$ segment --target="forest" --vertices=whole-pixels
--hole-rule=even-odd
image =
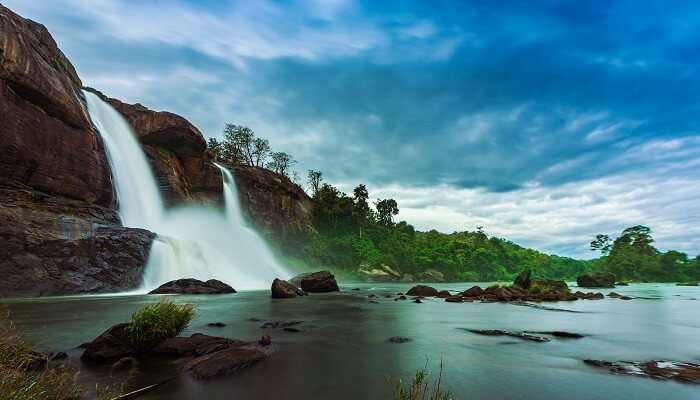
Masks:
[[[377,269],[393,273],[389,278],[434,278],[457,281],[508,281],[525,268],[530,268],[537,277],[549,279],[573,280],[580,274],[590,271],[606,271],[614,273],[619,281],[640,282],[696,282],[700,280],[700,256],[690,259],[687,254],[673,250],[663,252],[654,247],[651,228],[642,225],[634,226],[623,230],[617,238],[613,239],[606,235],[597,235],[590,243],[591,250],[599,253],[599,257],[588,260],[581,260],[549,254],[521,246],[506,239],[488,235],[482,227],[458,232],[444,233],[433,230],[421,233],[405,221],[394,221],[400,210],[395,199],[372,199],[365,184],[357,185],[350,196],[323,180],[322,171],[308,170],[305,189],[312,199],[314,232],[302,239],[291,253],[313,268],[325,268],[357,278],[367,277],[370,272]],[[251,128],[227,123],[222,142],[212,139],[208,143],[210,155],[213,159],[230,164],[243,164],[267,168],[287,177],[303,187],[299,174],[292,167],[297,163],[289,153],[272,151],[268,140],[257,137]],[[589,238],[580,238],[584,243]]]

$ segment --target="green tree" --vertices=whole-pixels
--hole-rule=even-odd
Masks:
[[[279,174],[289,177],[290,169],[297,161],[292,158],[292,156],[285,152],[272,152],[270,156],[271,161],[267,165],[268,168]]]
[[[322,180],[323,180],[321,171],[312,170],[308,170],[307,177],[307,182],[311,190],[312,197],[316,196],[316,195],[319,190]]]
[[[590,249],[593,251],[600,251],[602,255],[607,255],[612,248],[611,240],[608,235],[598,234],[594,240],[590,242]]]
[[[388,226],[393,225],[393,216],[398,215],[399,209],[397,203],[394,199],[379,199],[375,202],[375,206],[377,210],[377,217],[378,221],[381,225]]]
[[[207,151],[211,159],[215,161],[222,161],[222,144],[215,138],[209,138],[207,144]]]
[[[268,139],[258,138],[254,138],[252,144],[252,160],[255,166],[259,167],[263,167],[266,163],[270,153],[271,149]]]

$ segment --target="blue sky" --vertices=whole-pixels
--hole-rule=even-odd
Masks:
[[[83,82],[117,98],[185,115],[209,137],[219,136],[226,121],[247,125],[298,160],[297,170],[321,169],[327,179],[349,192],[356,183],[366,183],[373,197],[395,197],[401,209],[400,217],[423,229],[435,228],[447,232],[484,226],[487,232],[545,251],[580,257],[591,257],[586,245],[597,232],[615,235],[628,226],[647,223],[653,230],[659,247],[700,254],[700,124],[697,117],[700,110],[700,6],[697,2],[625,1],[586,1],[358,2],[346,0],[290,2],[75,0],[36,1],[12,0],[3,3],[23,16],[45,23],[78,70]]]

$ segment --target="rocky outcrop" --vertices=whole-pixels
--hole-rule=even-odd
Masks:
[[[219,294],[236,293],[236,290],[229,285],[216,279],[212,279],[205,281],[203,281],[191,278],[170,281],[149,292],[149,294]]]
[[[72,66],[43,25],[20,17],[0,4],[0,255],[0,276],[0,296],[19,296],[118,291],[138,286],[153,235],[145,231],[121,227],[114,211],[115,199],[110,172],[99,136],[93,129],[82,103],[81,82]]]
[[[295,277],[290,280],[290,283],[299,287],[304,291],[310,293],[315,293],[339,291],[338,285],[333,274],[327,271],[315,272],[302,274]]]
[[[577,284],[579,287],[598,288],[611,288],[615,287],[615,283],[616,279],[614,274],[607,272],[590,272],[577,277]]]

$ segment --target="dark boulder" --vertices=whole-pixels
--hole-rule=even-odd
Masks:
[[[306,295],[304,291],[296,286],[286,281],[278,279],[275,279],[272,284],[271,289],[271,297],[283,299],[284,298],[293,298]]]
[[[616,279],[614,274],[607,272],[590,272],[577,277],[577,283],[579,287],[600,288],[611,288],[615,287],[615,283]]]
[[[180,279],[168,282],[153,290],[148,294],[217,294],[236,293],[235,289],[219,280],[211,279],[206,282],[191,278],[186,279]]]
[[[532,280],[530,288],[538,287],[541,291],[546,292],[557,292],[566,291],[569,289],[567,284],[563,281],[558,280],[536,279],[537,280]]]
[[[452,295],[449,291],[445,290],[440,290],[442,291],[439,291],[436,297],[441,298],[447,298],[452,296]]]
[[[120,323],[109,328],[86,346],[85,350],[81,356],[82,361],[98,363],[111,362],[126,357],[133,356],[136,352],[129,337],[128,328],[130,324],[126,323]]]
[[[333,274],[328,271],[318,271],[320,272],[305,273],[292,278],[289,282],[299,287],[304,291],[310,293],[315,293],[339,291],[339,287]]]
[[[271,344],[272,342],[272,340],[270,336],[268,335],[263,335],[259,341],[257,342],[262,346],[267,346]]]
[[[482,295],[484,291],[481,287],[477,286],[473,286],[473,287],[463,292],[462,295],[465,297],[477,297]]]
[[[391,343],[394,343],[399,344],[408,342],[412,341],[412,339],[407,337],[397,336],[396,336],[389,338],[387,341]]]
[[[513,283],[513,286],[524,290],[528,290],[530,288],[531,282],[531,273],[530,269],[526,269],[520,273],[516,278]]]
[[[406,293],[407,295],[412,296],[435,297],[439,294],[438,290],[432,287],[424,285],[418,285],[413,287],[408,291]]]
[[[117,361],[112,364],[112,371],[115,372],[126,370],[130,370],[138,366],[140,362],[136,358],[132,357],[123,357]]]
[[[251,366],[267,358],[268,354],[259,348],[253,347],[231,347],[197,357],[189,361],[184,367],[184,371],[196,379],[205,380],[227,375],[237,371]]]
[[[464,302],[464,298],[460,295],[455,295],[457,296],[450,296],[445,298],[446,303],[447,302],[456,303],[462,303]]]

